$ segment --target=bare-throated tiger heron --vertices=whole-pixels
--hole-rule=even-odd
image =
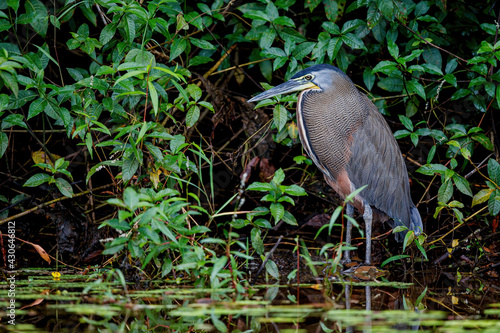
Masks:
[[[324,64],[312,66],[295,74],[290,80],[252,98],[249,103],[270,98],[277,95],[300,91],[297,104],[297,121],[301,142],[306,152],[322,172],[327,183],[343,198],[358,188],[367,185],[354,199],[352,204],[347,204],[347,214],[353,217],[354,207],[363,215],[366,231],[366,264],[371,264],[371,232],[373,219],[377,221],[393,220],[392,227],[405,226],[417,235],[423,231],[423,224],[419,213],[410,196],[408,173],[399,147],[387,123],[374,104],[358,90],[346,74],[334,66]],[[346,243],[351,244],[352,224],[348,221]],[[401,241],[407,233],[403,231],[395,234],[397,240]],[[345,260],[350,261],[349,251],[345,251]]]

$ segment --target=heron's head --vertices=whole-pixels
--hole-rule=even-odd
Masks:
[[[286,94],[298,91],[303,91],[313,89],[322,91],[333,86],[336,79],[340,76],[345,79],[347,76],[339,69],[333,66],[325,64],[314,65],[297,73],[288,81],[279,85],[256,96],[249,100],[248,102],[254,102],[270,98],[277,95]]]

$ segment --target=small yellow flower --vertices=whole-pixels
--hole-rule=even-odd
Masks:
[[[61,273],[57,272],[52,272],[53,280],[59,281],[61,276]]]

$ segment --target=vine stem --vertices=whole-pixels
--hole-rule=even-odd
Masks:
[[[55,203],[69,199],[75,198],[81,196],[86,195],[95,191],[107,188],[112,186],[115,184],[108,184],[93,189],[81,192],[70,197],[63,197],[52,200],[38,205],[30,209],[15,215],[9,217],[2,220],[0,220],[0,225],[16,219],[23,216],[40,209],[41,208],[51,205]]]

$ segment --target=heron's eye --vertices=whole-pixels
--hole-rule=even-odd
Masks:
[[[304,76],[305,79],[309,81],[313,79],[313,75],[309,74],[305,75],[307,76]]]

